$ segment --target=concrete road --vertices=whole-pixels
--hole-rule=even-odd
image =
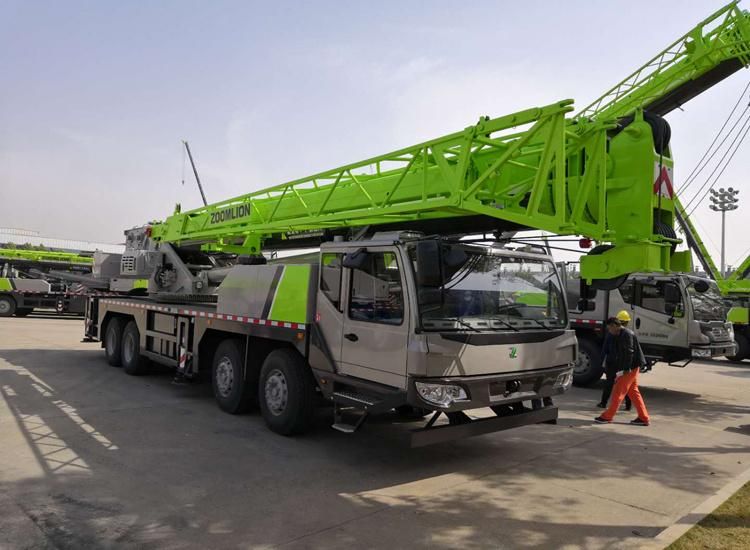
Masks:
[[[558,401],[562,408],[559,426],[539,425],[416,450],[402,447],[407,424],[391,425],[392,418],[370,423],[353,436],[330,430],[326,411],[322,411],[315,431],[303,438],[283,438],[268,431],[259,415],[231,416],[218,411],[208,384],[172,386],[168,372],[135,378],[107,365],[98,344],[81,344],[82,320],[29,317],[25,319],[0,319],[0,548],[364,548],[637,548],[750,466],[750,365],[738,366],[725,362],[698,363],[682,369],[658,365],[653,373],[641,377],[654,424],[646,429],[625,424],[633,415],[621,414],[614,425],[593,425],[598,389],[575,389]]]

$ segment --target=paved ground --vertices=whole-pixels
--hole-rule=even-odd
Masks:
[[[269,433],[258,415],[230,417],[214,406],[208,384],[174,387],[165,373],[135,379],[106,364],[99,345],[79,343],[83,321],[32,317],[24,319],[0,319],[0,548],[95,548],[99,547],[220,548],[612,548],[640,546],[750,466],[750,369],[721,362],[694,364],[684,370],[658,365],[655,372],[641,378],[655,424],[648,428],[591,425],[598,391],[575,389],[560,401],[562,420],[558,426],[536,426],[415,450],[404,449],[401,438],[408,425],[392,426],[387,420],[369,424],[360,432],[349,436],[330,430],[322,413],[315,432],[294,440]]]

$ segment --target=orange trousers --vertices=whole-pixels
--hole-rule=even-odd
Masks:
[[[623,374],[616,379],[612,392],[609,407],[601,416],[604,419],[611,421],[614,417],[626,395],[630,398],[637,411],[639,417],[642,421],[649,422],[649,415],[638,387],[637,381],[639,370],[637,368]]]

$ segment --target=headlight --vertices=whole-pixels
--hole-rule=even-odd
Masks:
[[[430,403],[443,407],[448,407],[454,402],[468,399],[466,392],[462,387],[455,385],[426,383],[417,381],[415,384],[417,391],[421,398]]]
[[[711,351],[706,349],[693,349],[692,352],[692,356],[695,357],[711,357]]]

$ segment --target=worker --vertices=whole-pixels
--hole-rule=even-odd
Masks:
[[[606,331],[602,350],[603,362],[603,367],[606,378],[602,393],[601,399],[597,406],[600,408],[606,408],[616,378],[614,340],[609,331]],[[616,318],[619,319],[623,327],[627,327],[631,319],[630,314],[625,310],[621,310],[616,314]],[[632,402],[626,394],[625,399],[625,410],[630,411],[632,407]]]
[[[630,329],[623,327],[621,321],[616,317],[612,317],[607,320],[607,330],[612,335],[614,342],[616,378],[609,406],[604,413],[593,420],[597,423],[610,423],[616,414],[623,399],[627,395],[631,398],[638,414],[637,418],[630,422],[634,425],[645,426],[650,425],[650,419],[644,402],[638,388],[637,380],[640,370],[643,366],[644,360],[636,335]]]

